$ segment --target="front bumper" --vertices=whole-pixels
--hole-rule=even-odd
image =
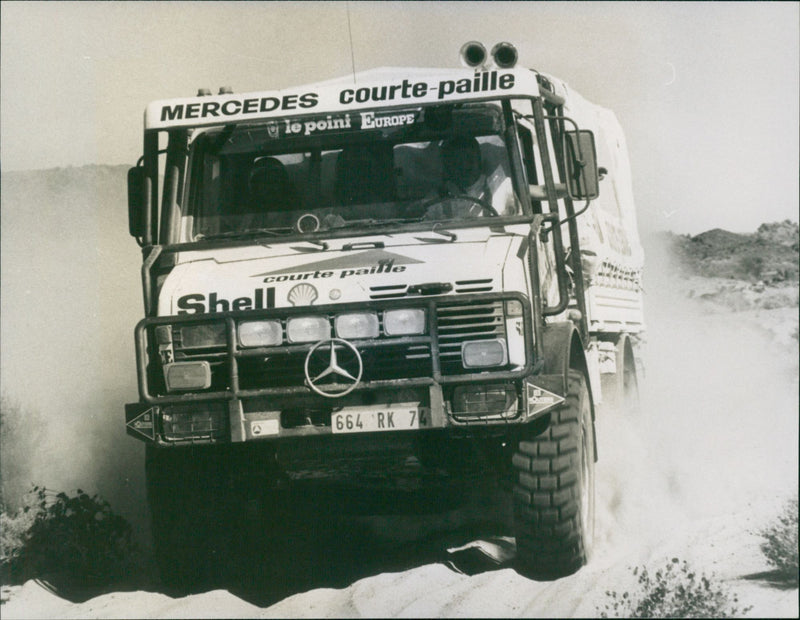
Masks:
[[[422,432],[438,429],[463,430],[503,434],[508,427],[526,424],[563,402],[563,377],[537,374],[532,337],[530,304],[523,295],[515,293],[493,293],[476,295],[421,297],[307,308],[286,308],[199,316],[161,317],[142,320],[136,329],[137,355],[140,402],[125,406],[127,433],[144,441],[167,445],[278,440],[293,437],[346,434]],[[427,352],[419,362],[408,367],[416,376],[381,375],[377,370],[341,398],[326,398],[315,393],[305,380],[262,386],[249,385],[241,370],[254,361],[282,354],[302,357],[314,344],[264,348],[243,348],[237,341],[237,321],[315,313],[330,314],[371,309],[378,311],[405,307],[425,308],[428,323],[425,335],[352,341],[362,355],[378,362],[404,346]],[[441,317],[455,309],[504,304],[514,299],[522,307],[521,335],[524,346],[524,361],[501,369],[459,370],[446,362],[446,351],[458,329],[444,333]],[[217,358],[220,370],[215,385],[206,390],[183,394],[154,393],[150,361],[154,358],[153,330],[158,326],[199,323],[211,320],[225,324],[225,343]]]

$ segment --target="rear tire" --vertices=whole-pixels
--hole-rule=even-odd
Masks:
[[[603,407],[609,409],[614,409],[628,413],[634,413],[638,411],[640,406],[638,382],[636,364],[630,339],[626,336],[622,336],[617,344],[617,350],[615,362],[617,373],[601,375],[601,388],[603,396]]]
[[[514,491],[514,524],[517,546],[517,561],[522,571],[534,577],[550,579],[572,574],[588,561],[593,547],[595,510],[595,442],[591,400],[585,375],[577,371],[570,371],[568,377],[568,389],[565,403],[551,414],[550,426],[538,436],[520,442],[517,451],[512,458],[515,482]]]

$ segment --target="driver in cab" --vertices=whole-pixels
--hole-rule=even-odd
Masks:
[[[488,178],[483,169],[480,145],[474,137],[463,135],[458,135],[444,141],[440,148],[442,172],[442,185],[439,191],[441,199],[427,210],[424,220],[439,219],[462,218],[498,215],[495,196]],[[507,200],[503,199],[503,211],[506,211],[505,204]]]
[[[439,191],[441,200],[427,210],[424,219],[447,219],[479,216],[483,210],[478,201],[490,203],[491,195],[486,182],[486,177],[482,172],[480,148],[476,138],[461,135],[445,140],[440,147],[440,152],[442,171],[442,185]]]

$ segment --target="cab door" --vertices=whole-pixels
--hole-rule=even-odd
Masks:
[[[522,152],[522,160],[526,176],[534,214],[540,216],[550,212],[544,187],[545,172],[540,153],[540,147],[533,123],[526,118],[518,117],[516,121],[516,127]],[[543,308],[555,308],[560,302],[558,275],[558,264],[556,260],[554,234],[531,234],[531,241],[536,247],[537,265],[541,299]],[[550,227],[550,223],[542,223],[541,233]],[[528,108],[527,114],[531,114],[530,103],[526,103]]]

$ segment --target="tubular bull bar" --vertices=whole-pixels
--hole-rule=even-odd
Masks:
[[[424,345],[429,348],[432,371],[429,376],[360,381],[352,391],[352,395],[387,392],[400,389],[426,392],[430,411],[429,428],[493,426],[526,423],[563,402],[564,380],[560,375],[537,374],[541,364],[535,361],[530,303],[522,293],[487,293],[424,297],[416,297],[303,307],[278,308],[144,318],[135,328],[137,373],[140,402],[125,405],[127,432],[139,439],[161,444],[235,442],[257,439],[244,429],[246,416],[242,402],[257,399],[316,398],[308,384],[250,389],[241,389],[239,377],[239,360],[289,353],[306,354],[315,346],[315,342],[277,346],[244,348],[239,343],[237,328],[238,322],[315,315],[330,316],[349,312],[412,308],[426,310],[426,331],[424,335],[383,338],[360,339],[353,342],[360,352],[392,345]],[[449,374],[442,371],[438,325],[439,307],[517,300],[522,309],[525,363],[517,369]],[[175,326],[215,322],[225,323],[225,365],[227,369],[227,389],[164,395],[152,394],[148,378],[148,359],[158,365],[158,354],[148,333],[151,328],[164,325]],[[456,420],[444,412],[443,386],[490,383],[515,382],[522,397],[515,418]],[[202,429],[196,435],[180,440],[164,440],[163,417],[171,408],[224,411],[226,429]],[[268,438],[310,435],[331,434],[331,427],[281,428]]]

